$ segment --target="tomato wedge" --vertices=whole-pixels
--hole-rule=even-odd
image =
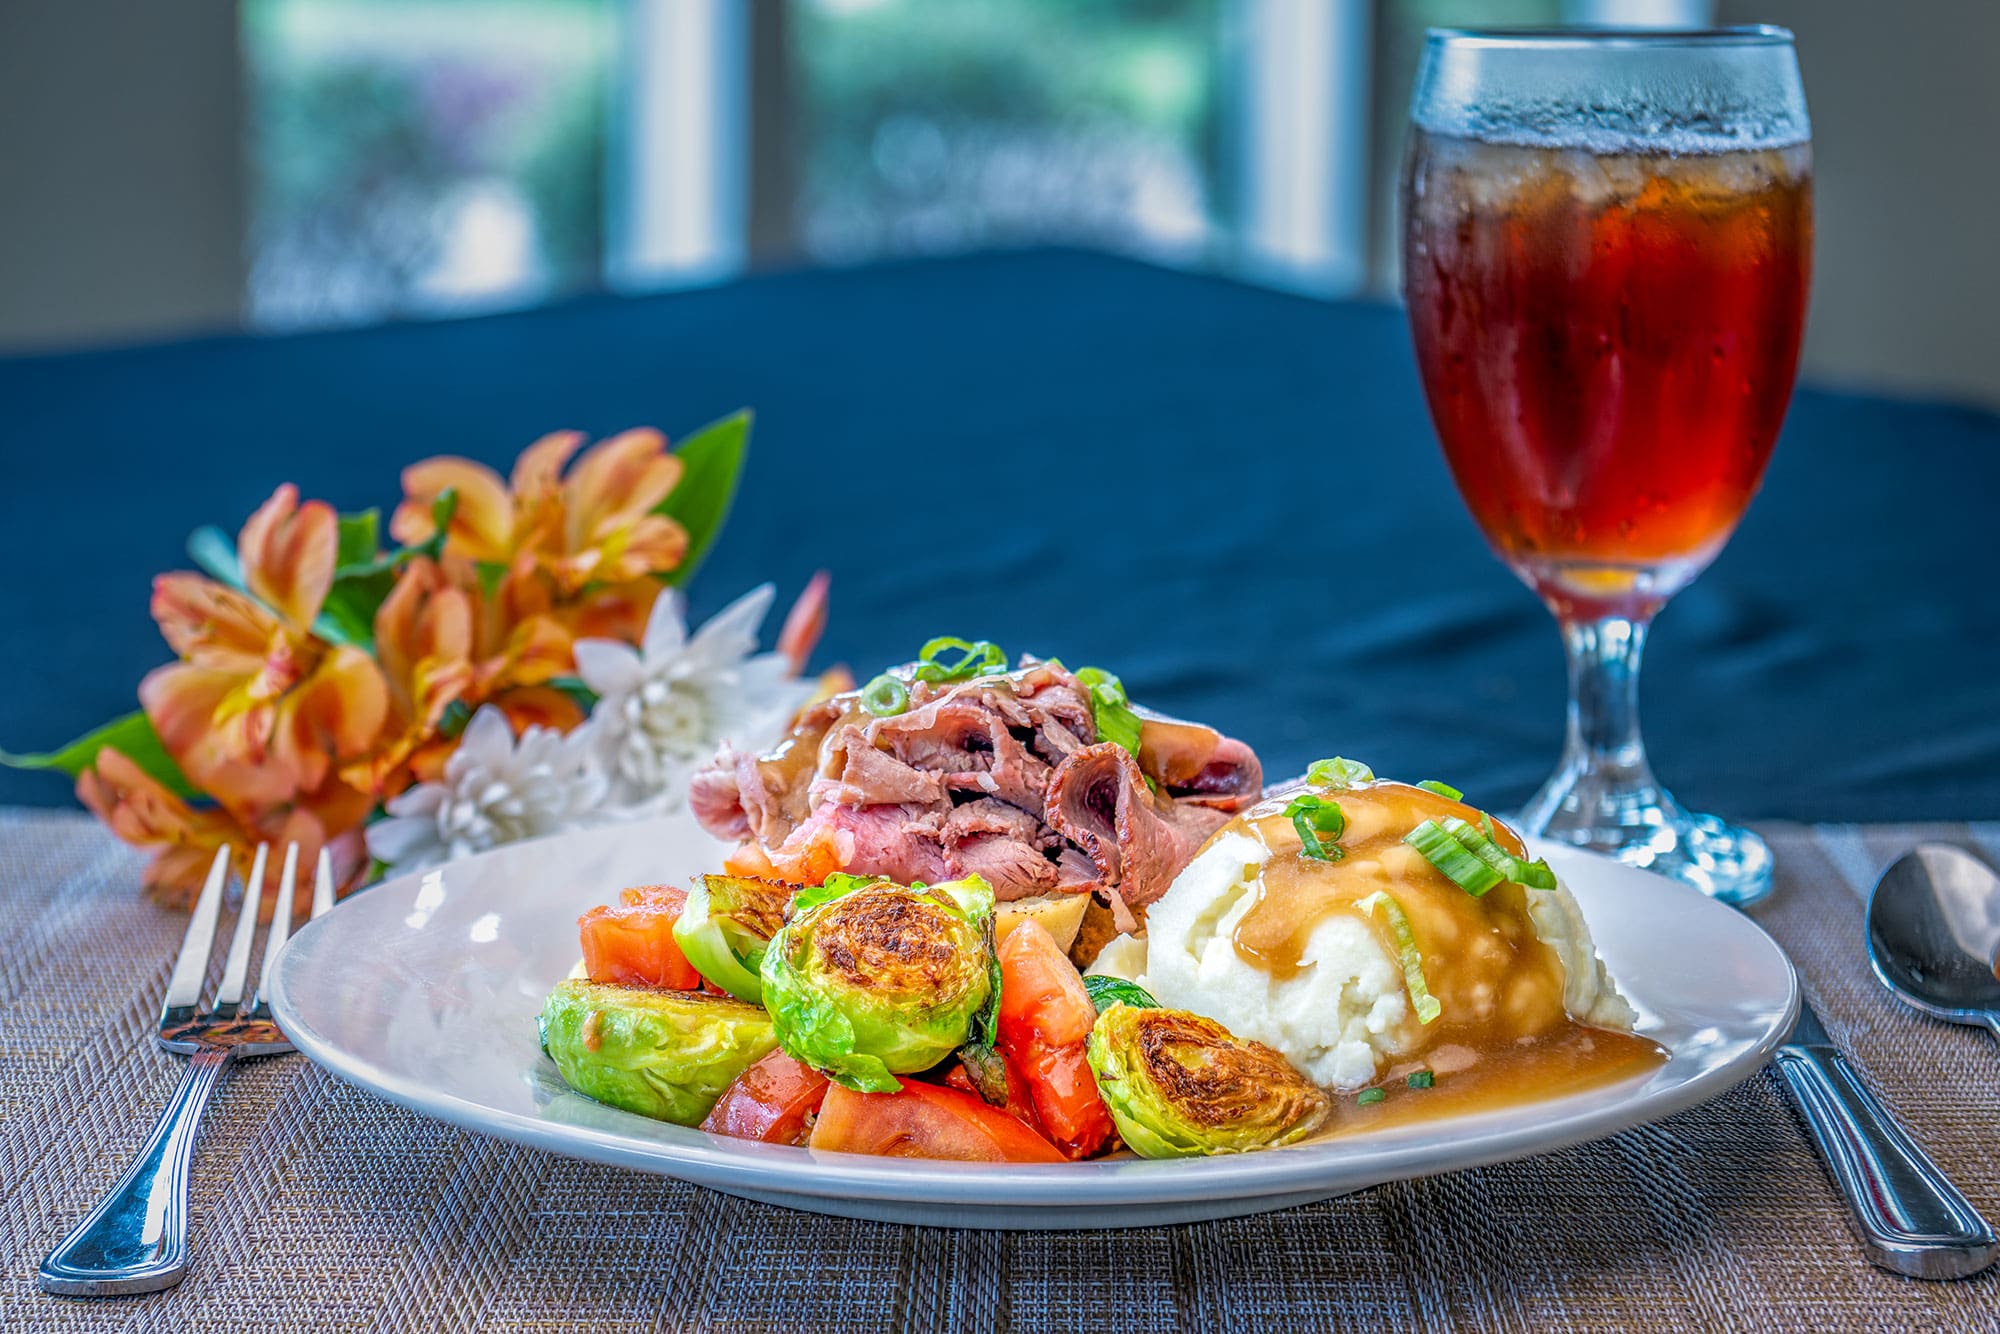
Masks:
[[[623,890],[620,905],[606,905],[591,909],[577,920],[586,971],[593,982],[690,990],[702,986],[702,978],[688,961],[671,933],[685,903],[685,890],[657,884]]]
[[[1102,1150],[1116,1132],[1088,1065],[1084,1045],[1097,1014],[1079,973],[1047,930],[1031,920],[1017,926],[998,945],[1003,984],[998,1014],[998,1046],[1029,1086],[1042,1131],[1069,1157],[1082,1160]]]
[[[797,1145],[806,1142],[809,1119],[820,1107],[830,1084],[825,1075],[779,1050],[774,1050],[744,1070],[724,1091],[700,1127],[712,1133],[765,1142]]]
[[[900,1093],[861,1093],[836,1084],[829,1086],[810,1140],[811,1148],[896,1157],[973,1161],[1061,1163],[1065,1156],[1015,1117],[988,1106],[974,1094],[904,1079]]]
[[[996,1053],[1001,1061],[1005,1079],[1007,1106],[997,1109],[1015,1117],[1039,1134],[1043,1131],[1037,1117],[1032,1090],[1012,1060],[1003,1054]],[[945,1082],[947,1086],[976,1096],[980,1096],[963,1064],[954,1064],[946,1077]]]

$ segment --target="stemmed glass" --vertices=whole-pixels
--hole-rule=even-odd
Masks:
[[[1413,130],[1403,189],[1403,271],[1410,323],[1432,418],[1464,500],[1495,551],[1552,609],[1564,634],[1571,690],[1562,764],[1521,814],[1524,827],[1681,878],[1726,901],[1745,904],[1769,892],[1771,854],[1756,834],[1681,808],[1652,776],[1639,730],[1636,695],[1642,650],[1652,616],[1720,552],[1758,486],[1792,391],[1809,282],[1812,229],[1809,122],[1790,32],[1762,27],[1703,31],[1431,31],[1413,102]]]

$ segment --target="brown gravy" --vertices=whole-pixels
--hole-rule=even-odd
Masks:
[[[1469,894],[1401,839],[1424,820],[1456,816],[1478,826],[1480,811],[1412,784],[1375,782],[1321,795],[1338,802],[1347,820],[1339,860],[1322,862],[1301,855],[1301,838],[1283,812],[1291,794],[1262,801],[1231,827],[1249,833],[1271,849],[1254,903],[1235,928],[1234,946],[1242,959],[1279,979],[1296,974],[1313,931],[1332,914],[1346,913],[1367,924],[1392,960],[1399,958],[1398,942],[1386,913],[1357,911],[1356,904],[1377,890],[1387,891],[1404,911],[1423,959],[1425,981],[1442,1010],[1429,1025],[1407,1017],[1402,1046],[1414,1055],[1384,1076],[1385,1101],[1364,1105],[1340,1097],[1329,1134],[1510,1105],[1614,1081],[1659,1065],[1666,1053],[1646,1038],[1579,1025],[1564,1011],[1564,970],[1558,954],[1537,937],[1528,910],[1529,896],[1542,892],[1504,882],[1479,898]],[[1527,853],[1516,832],[1495,820],[1493,838],[1513,855]],[[1434,1087],[1409,1089],[1406,1075],[1424,1068],[1433,1071]]]
[[[1413,1123],[1503,1109],[1594,1088],[1651,1072],[1665,1061],[1666,1052],[1658,1044],[1638,1035],[1588,1027],[1567,1019],[1546,1034],[1493,1048],[1476,1049],[1450,1044],[1432,1048],[1424,1058],[1394,1065],[1379,1086],[1386,1096],[1382,1101],[1362,1105],[1353,1094],[1336,1096],[1329,1119],[1317,1138],[1341,1136]],[[1409,1088],[1409,1074],[1433,1068],[1433,1087]]]

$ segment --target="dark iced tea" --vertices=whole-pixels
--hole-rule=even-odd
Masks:
[[[1464,497],[1485,534],[1506,560],[1565,613],[1638,614],[1686,582],[1721,549],[1760,481],[1792,391],[1809,283],[1812,220],[1808,147],[1681,156],[1628,154],[1482,143],[1417,133],[1410,160],[1404,239],[1405,285],[1417,354],[1435,426]]]

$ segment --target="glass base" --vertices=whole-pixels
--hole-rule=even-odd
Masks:
[[[1574,765],[1556,773],[1520,812],[1519,822],[1525,831],[1606,854],[1624,863],[1676,878],[1723,902],[1740,907],[1762,900],[1772,888],[1773,860],[1767,844],[1753,832],[1710,815],[1686,812],[1647,774],[1637,782]]]

